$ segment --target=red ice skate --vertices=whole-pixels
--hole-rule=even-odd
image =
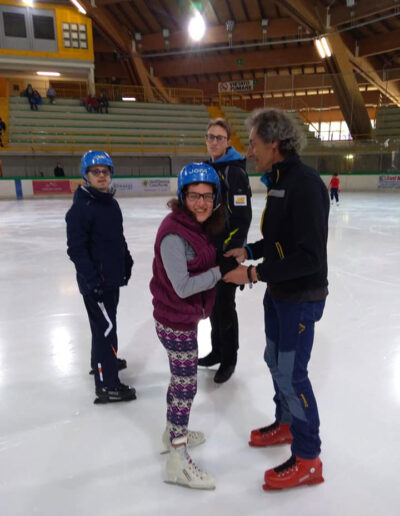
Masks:
[[[289,424],[280,424],[278,421],[268,426],[251,431],[249,445],[255,447],[263,447],[284,444],[291,444],[293,439],[290,429]]]
[[[292,455],[292,457],[280,466],[266,471],[264,477],[265,484],[263,486],[263,490],[277,490],[302,486],[303,485],[312,485],[324,482],[324,479],[322,475],[322,463],[319,457],[310,460],[297,457]]]

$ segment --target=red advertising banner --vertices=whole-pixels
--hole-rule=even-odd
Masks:
[[[72,194],[80,184],[84,182],[77,180],[32,180],[32,184],[33,190],[34,195],[59,195]]]

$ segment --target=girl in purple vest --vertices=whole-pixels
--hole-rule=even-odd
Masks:
[[[187,431],[191,407],[197,388],[197,368],[198,358],[197,327],[200,320],[209,317],[215,300],[215,286],[221,277],[220,267],[216,266],[216,254],[210,238],[224,229],[224,209],[219,205],[220,187],[218,176],[212,167],[203,163],[192,163],[182,169],[178,176],[178,199],[173,199],[167,203],[172,212],[165,217],[159,228],[156,239],[153,266],[153,277],[150,283],[150,289],[153,296],[154,315],[157,335],[167,352],[170,365],[171,377],[167,393],[167,424],[162,439],[168,456],[166,468],[167,482],[200,489],[215,489],[214,478],[196,466],[188,454],[187,448],[201,444],[206,440],[203,432]],[[222,273],[229,269],[229,265],[223,264]],[[235,260],[233,267],[238,265]]]

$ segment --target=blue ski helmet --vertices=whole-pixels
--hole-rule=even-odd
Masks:
[[[94,165],[106,165],[110,167],[111,175],[112,176],[114,172],[114,168],[112,160],[108,153],[101,151],[94,151],[90,150],[84,154],[81,160],[81,175],[86,178],[87,174],[87,167]]]
[[[205,163],[192,163],[182,168],[178,176],[177,187],[177,193],[182,205],[183,201],[182,190],[185,185],[201,182],[205,183],[209,183],[216,186],[217,188],[216,198],[213,205],[217,205],[220,195],[220,183],[218,175],[214,168],[210,165]]]

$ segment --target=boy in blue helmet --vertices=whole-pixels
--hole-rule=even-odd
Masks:
[[[135,389],[121,383],[118,376],[118,370],[126,368],[126,361],[117,358],[118,344],[116,329],[116,317],[119,298],[119,288],[127,284],[130,278],[133,261],[124,238],[122,214],[119,205],[113,197],[114,193],[110,186],[114,168],[112,160],[107,153],[99,151],[88,151],[81,159],[81,173],[86,182],[86,186],[81,186],[75,191],[73,204],[66,215],[67,231],[67,252],[76,267],[78,285],[88,314],[92,335],[91,363],[94,374],[96,395],[95,403],[127,401],[136,399]]]

